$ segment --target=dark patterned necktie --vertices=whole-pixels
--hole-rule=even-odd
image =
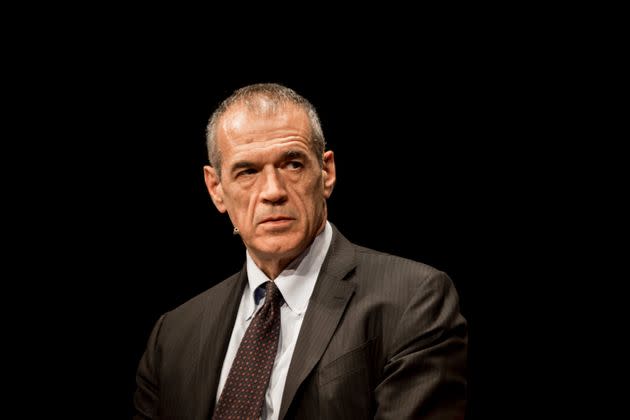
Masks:
[[[270,281],[266,283],[266,295],[265,302],[248,327],[241,342],[213,416],[213,420],[236,419],[259,419],[261,415],[269,380],[276,355],[280,328],[280,307],[283,301],[282,296],[275,283]]]

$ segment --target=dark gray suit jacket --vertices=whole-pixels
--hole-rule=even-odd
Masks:
[[[333,238],[308,306],[291,362],[282,399],[280,419],[463,419],[465,410],[466,396],[467,325],[459,310],[458,297],[452,282],[446,274],[424,264],[360,247],[351,243],[334,228]],[[247,277],[246,268],[161,317],[154,328],[137,371],[138,386],[134,400],[138,419],[173,419],[200,420],[212,417],[221,368]]]

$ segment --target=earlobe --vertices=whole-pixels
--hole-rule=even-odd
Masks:
[[[206,186],[208,191],[215,206],[219,212],[223,213],[226,211],[226,207],[224,203],[224,197],[220,180],[216,171],[212,166],[206,165],[204,168],[204,177]]]

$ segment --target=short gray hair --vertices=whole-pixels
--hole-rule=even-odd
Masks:
[[[318,115],[313,105],[306,99],[288,87],[273,83],[254,84],[240,88],[222,102],[210,117],[207,127],[206,143],[210,165],[215,168],[219,177],[221,176],[221,154],[217,144],[217,125],[222,116],[235,104],[243,104],[252,112],[263,114],[274,114],[286,104],[293,104],[298,106],[306,112],[310,121],[311,135],[311,146],[316,155],[320,165],[323,165],[323,155],[325,147],[325,140]]]

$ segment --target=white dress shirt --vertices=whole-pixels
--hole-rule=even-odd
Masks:
[[[277,352],[265,398],[265,406],[262,413],[262,420],[278,420],[281,401],[287,374],[297,339],[308,304],[318,276],[332,239],[332,228],[327,221],[325,228],[314,240],[310,247],[284,269],[274,281],[281,293],[285,302],[281,307],[281,328]],[[247,328],[256,313],[264,304],[264,287],[258,287],[270,280],[254,262],[249,253],[246,252],[246,265],[248,277],[248,283],[245,287],[221,372],[220,380],[215,400],[218,402],[239,346]]]

